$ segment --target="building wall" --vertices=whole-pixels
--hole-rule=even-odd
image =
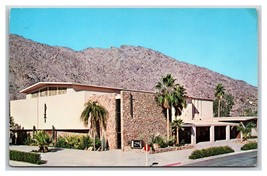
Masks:
[[[191,102],[189,102],[188,104],[187,102],[187,107],[183,109],[183,110],[181,115],[177,117],[179,119],[180,118],[184,120],[192,120],[193,116],[193,110],[192,109],[193,107]],[[172,120],[174,120],[173,118]]]
[[[187,107],[183,109],[182,114],[176,118],[180,119],[178,118],[180,118],[184,120],[201,119],[209,118],[213,117],[213,102],[208,100],[194,99],[191,98],[187,99]],[[172,116],[172,120],[176,119],[173,117]]]
[[[145,93],[129,91],[121,91],[121,119],[122,141],[122,148],[126,147],[131,140],[143,140],[148,143],[152,135],[160,134],[166,137],[166,119],[162,111],[162,108],[156,104],[154,97],[156,95],[149,93]],[[132,105],[133,117],[131,113],[131,100],[130,94],[132,94],[133,101]]]
[[[80,119],[80,116],[84,108],[84,104],[90,99],[94,101],[98,101],[102,105],[108,110],[107,127],[105,133],[111,149],[117,148],[116,123],[115,114],[116,116],[116,105],[115,94],[98,92],[84,91],[75,92],[73,89],[69,90],[68,88],[68,92],[65,94],[51,96],[37,97],[33,98],[29,94],[26,99],[18,100],[14,100],[10,102],[10,115],[14,117],[14,121],[18,124],[25,129],[33,129],[33,125],[38,129],[51,129],[52,125],[58,130],[79,130],[88,129],[88,125],[86,127]],[[45,104],[47,108],[46,111],[46,122],[44,122]]]
[[[87,94],[86,97],[87,100],[98,101],[99,104],[106,108],[108,112],[107,121],[106,131],[102,131],[105,135],[110,149],[115,149],[118,147],[117,144],[117,134],[116,115],[116,95],[115,93],[111,93],[109,94],[97,95],[93,95]]]
[[[192,99],[192,113],[193,119],[199,119],[212,118],[213,116],[213,101],[197,99]]]
[[[85,99],[85,92],[75,92],[71,93],[52,96],[41,97],[22,99],[24,100],[15,100],[10,102],[10,115],[14,117],[14,121],[26,129],[32,129],[34,125],[38,129],[51,129],[53,124],[56,129],[87,129],[80,120],[80,116],[82,111],[84,107]],[[47,108],[46,113],[47,118],[45,123],[44,121],[44,105],[45,103]]]
[[[37,99],[23,99],[21,100],[11,100],[10,103],[10,117],[11,115],[14,119],[14,122],[26,129],[32,129],[34,124],[36,127],[37,125]]]

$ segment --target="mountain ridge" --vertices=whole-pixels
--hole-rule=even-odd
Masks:
[[[49,81],[72,82],[97,85],[102,86],[119,87],[127,89],[131,89],[151,91],[155,91],[154,87],[161,77],[169,73],[173,75],[177,82],[185,87],[189,96],[194,97],[214,99],[214,90],[217,84],[222,82],[227,92],[231,93],[235,98],[236,103],[233,108],[231,115],[236,115],[241,114],[245,106],[247,106],[247,100],[253,101],[255,105],[251,105],[254,110],[257,110],[257,87],[251,85],[242,80],[237,80],[206,68],[180,61],[166,55],[158,51],[140,46],[123,45],[118,48],[114,47],[108,48],[94,48],[90,47],[80,51],[76,51],[70,48],[58,46],[51,46],[30,40],[18,35],[10,34],[9,37],[9,83],[10,99],[20,99],[26,96],[18,92],[35,83],[43,81]]]

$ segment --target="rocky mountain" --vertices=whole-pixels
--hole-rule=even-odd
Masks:
[[[227,91],[235,97],[235,104],[232,110],[232,115],[238,115],[243,112],[243,108],[249,105],[255,110],[257,109],[257,87],[252,86],[243,81],[237,80],[231,78],[205,68],[179,61],[163,54],[157,51],[139,46],[128,46],[124,45],[119,48],[112,47],[108,49],[96,48],[90,48],[80,51],[75,51],[71,49],[63,47],[51,46],[39,43],[29,40],[17,35],[9,34],[9,87],[10,99],[20,99],[26,96],[19,93],[19,91],[35,83],[42,81],[63,81],[105,86],[110,86],[131,89],[154,91],[155,84],[160,80],[161,76],[171,73],[180,85],[184,85],[189,96],[204,98],[214,98],[214,89],[218,83],[222,83]],[[254,103],[248,104],[248,99]]]

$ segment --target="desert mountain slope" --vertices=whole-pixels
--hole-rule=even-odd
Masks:
[[[246,99],[254,102],[253,109],[257,109],[257,88],[248,84],[244,81],[236,80],[218,73],[212,71],[205,68],[179,61],[174,59],[154,50],[138,46],[128,46],[124,45],[119,48],[102,49],[100,48],[89,48],[82,51],[75,51],[68,48],[51,46],[39,43],[29,40],[17,35],[9,34],[9,85],[10,99],[20,99],[26,96],[19,93],[19,91],[35,83],[42,81],[63,81],[106,86],[119,87],[121,88],[132,89],[154,91],[154,86],[160,80],[161,76],[171,73],[176,78],[178,83],[185,86],[189,96],[204,98],[214,98],[214,88],[218,83],[222,83],[227,91],[235,97],[235,105],[233,109],[232,115],[237,115],[242,113],[242,107],[247,105]]]

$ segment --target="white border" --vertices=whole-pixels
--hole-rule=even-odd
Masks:
[[[154,1],[144,0],[127,1],[127,2],[115,0],[98,0],[90,3],[86,0],[81,0],[65,1],[62,4],[62,0],[37,0],[39,1],[31,0],[14,0],[10,1],[4,0],[0,0],[0,16],[1,22],[6,25],[0,28],[0,36],[3,42],[0,48],[1,57],[0,62],[1,69],[0,75],[2,83],[1,90],[1,104],[0,109],[2,121],[0,127],[2,136],[1,140],[1,166],[0,175],[40,175],[55,174],[74,175],[73,171],[79,171],[79,174],[87,175],[88,174],[113,174],[114,170],[116,175],[142,174],[151,175],[160,175],[164,174],[163,171],[168,171],[167,173],[171,175],[187,175],[185,176],[194,175],[205,174],[205,176],[212,175],[224,175],[232,174],[245,176],[248,175],[266,175],[267,166],[266,165],[266,134],[267,134],[265,126],[267,118],[266,111],[262,109],[262,113],[259,113],[259,118],[262,117],[261,124],[262,129],[261,130],[262,152],[260,157],[261,167],[256,170],[249,171],[245,168],[240,168],[239,170],[233,169],[226,170],[222,168],[215,169],[201,168],[192,168],[191,171],[183,169],[132,169],[124,168],[96,169],[76,169],[70,170],[67,167],[65,172],[63,168],[59,169],[60,172],[50,173],[55,171],[53,168],[49,169],[37,169],[33,168],[21,169],[14,171],[7,170],[6,161],[6,151],[5,149],[7,140],[5,140],[7,119],[8,113],[6,102],[3,98],[8,96],[8,63],[6,59],[8,41],[7,36],[8,22],[6,16],[7,15],[6,6],[15,6],[19,7],[30,6],[39,6],[43,7],[60,6],[82,7],[97,6],[111,7],[115,6],[123,7],[121,6],[134,7],[146,6],[153,7],[193,7],[191,6],[198,7],[216,7],[221,6],[226,7],[257,6],[261,6],[261,21],[260,21],[262,28],[259,38],[261,39],[259,43],[261,48],[266,48],[266,33],[262,32],[267,30],[266,25],[267,21],[266,19],[267,15],[266,12],[267,8],[265,0],[215,0],[205,0],[201,1],[197,0],[189,0],[179,1],[175,3],[171,0]],[[266,50],[260,50],[260,55],[262,58],[259,63],[259,96],[259,105],[260,109],[267,106],[264,100],[266,100],[266,91],[262,91],[267,89],[266,84],[266,80],[262,79],[267,75],[266,71]],[[149,173],[145,172],[142,171],[149,171]]]

